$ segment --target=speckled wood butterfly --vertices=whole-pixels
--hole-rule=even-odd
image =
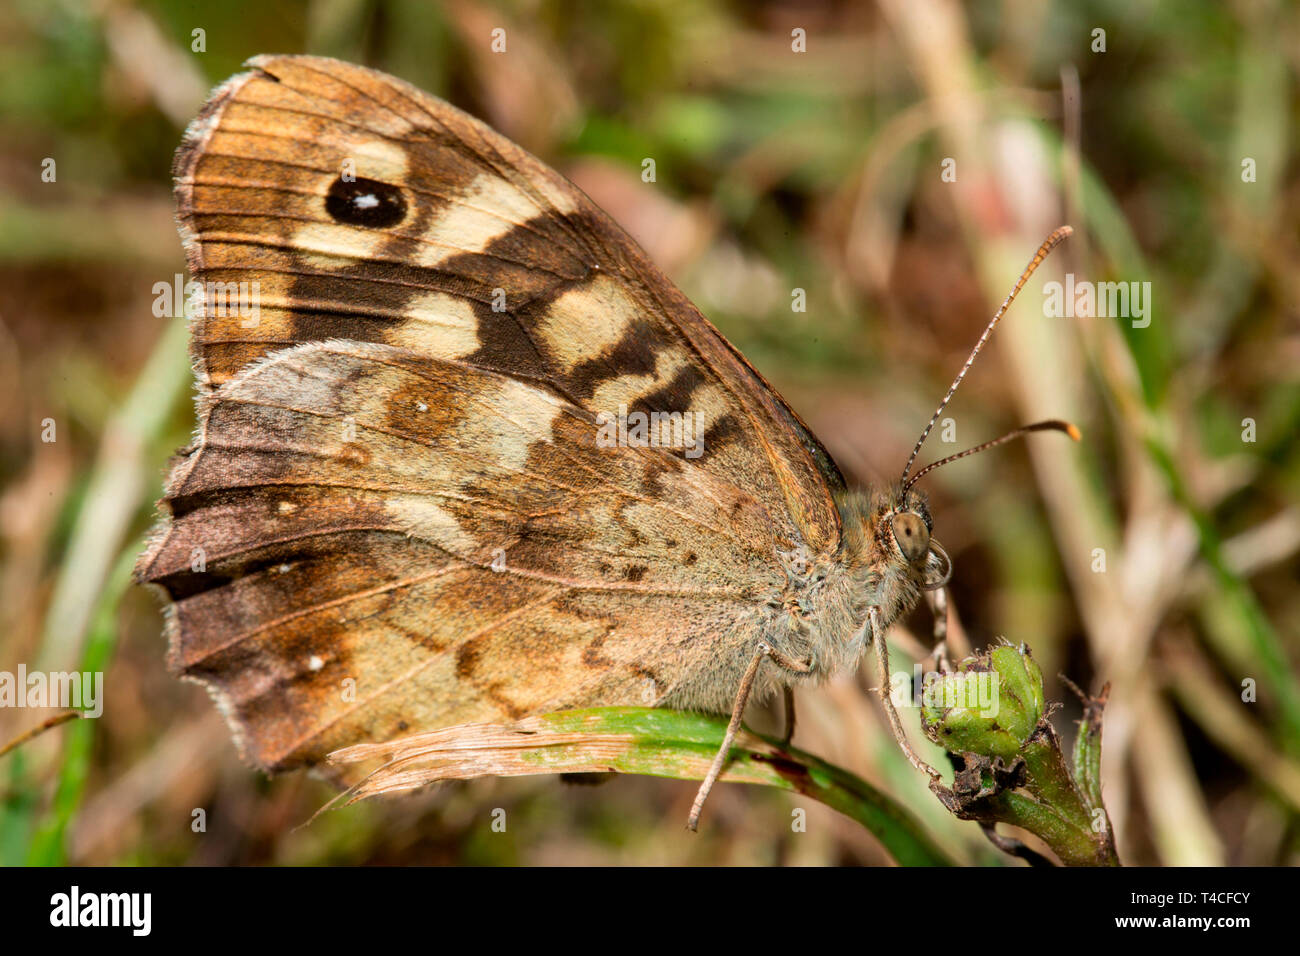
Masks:
[[[217,90],[187,132],[174,165],[179,226],[192,275],[206,290],[191,319],[199,419],[195,441],[172,462],[162,506],[166,516],[137,565],[137,576],[166,592],[171,670],[210,689],[249,762],[271,771],[319,764],[331,750],[467,722],[497,721],[581,706],[645,704],[734,714],[730,733],[696,802],[691,825],[722,765],[750,692],[762,696],[851,667],[925,591],[942,588],[951,571],[914,476],[877,491],[851,491],[820,442],[768,384],[602,211],[566,179],[480,122],[393,76],[315,56],[260,56]],[[913,763],[934,774],[911,752],[885,693],[887,715]],[[253,299],[253,310],[221,308],[230,292]],[[1069,230],[1060,230],[1040,250],[1031,267]]]

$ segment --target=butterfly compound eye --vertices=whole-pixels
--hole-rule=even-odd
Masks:
[[[910,563],[915,565],[924,561],[929,552],[930,538],[929,530],[920,516],[911,512],[901,512],[891,517],[891,525],[896,543],[904,558]]]

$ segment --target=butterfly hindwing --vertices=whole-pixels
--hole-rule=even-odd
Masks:
[[[140,567],[174,599],[172,668],[208,684],[246,735],[245,751],[261,766],[282,767],[311,761],[351,740],[388,738],[408,728],[509,717],[585,704],[659,700],[719,649],[709,639],[751,616],[763,592],[781,584],[770,568],[771,534],[764,514],[748,496],[656,449],[598,448],[589,416],[534,385],[373,343],[331,342],[277,351],[204,399],[199,443],[173,472],[169,488],[171,525]],[[648,497],[647,478],[658,475],[658,488]]]

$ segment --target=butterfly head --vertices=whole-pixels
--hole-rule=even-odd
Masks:
[[[900,487],[886,498],[886,507],[877,524],[881,540],[882,549],[890,561],[897,564],[922,590],[934,590],[946,584],[951,577],[952,567],[946,552],[933,536],[933,522],[923,493]]]
[[[897,595],[906,607],[922,592],[942,587],[950,579],[952,567],[946,552],[934,537],[932,519],[924,492],[910,489],[904,492],[901,483],[888,488],[849,492],[839,501],[845,537],[847,563],[865,574],[864,585],[879,597]]]

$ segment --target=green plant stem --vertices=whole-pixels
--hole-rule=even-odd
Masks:
[[[725,717],[654,708],[612,707],[562,711],[524,719],[510,725],[469,724],[434,731],[383,744],[355,745],[329,755],[335,766],[385,761],[342,798],[348,802],[423,786],[437,781],[490,775],[513,776],[534,774],[619,772],[689,780],[703,780],[728,724]],[[763,785],[804,795],[849,816],[875,835],[892,857],[901,865],[953,865],[953,860],[937,846],[908,810],[862,779],[801,750],[744,729],[733,749],[720,781]]]

